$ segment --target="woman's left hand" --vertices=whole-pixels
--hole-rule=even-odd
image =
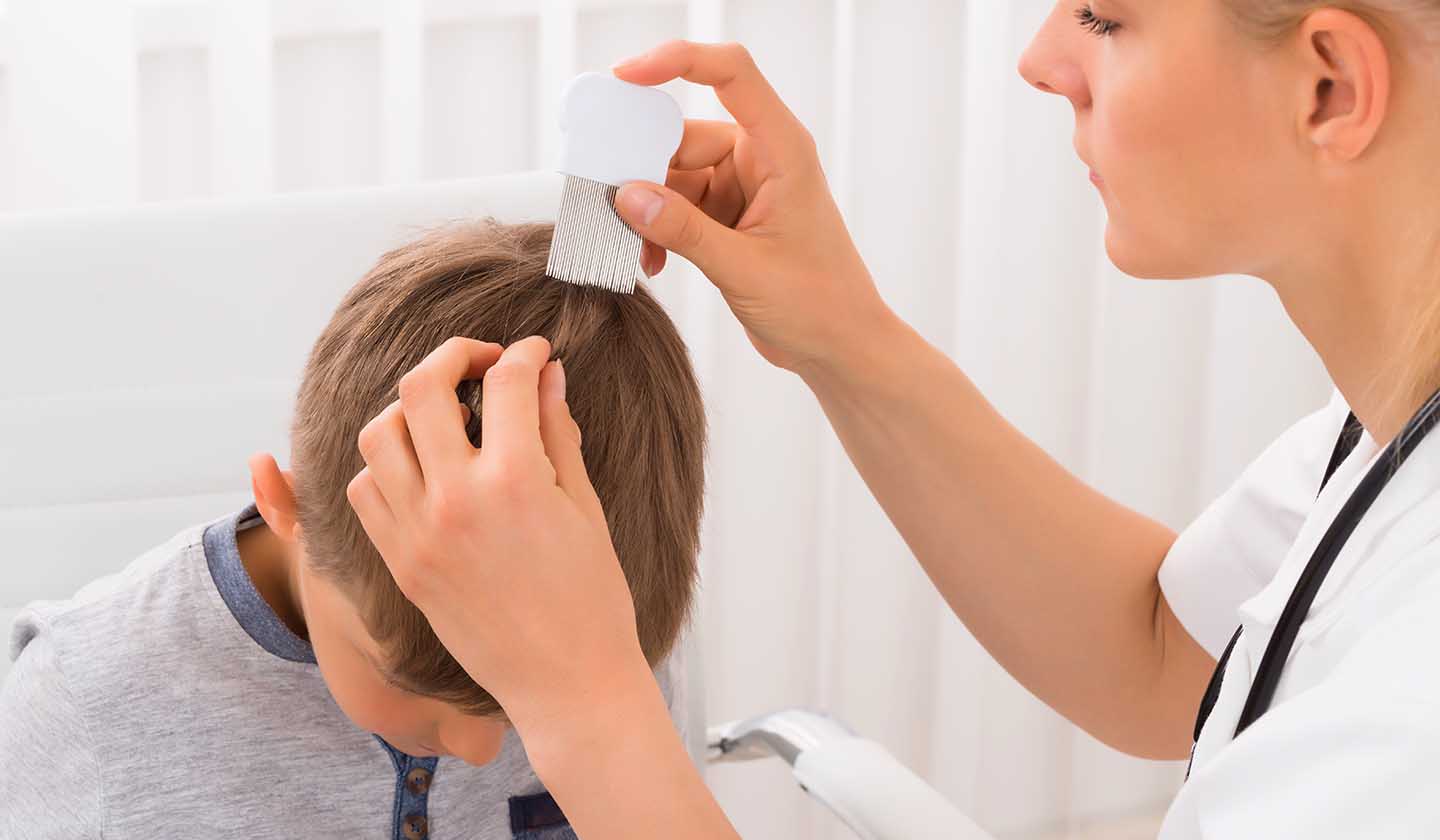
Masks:
[[[442,643],[473,678],[495,696],[524,736],[527,723],[569,717],[579,699],[612,692],[618,678],[652,679],[639,644],[632,598],[615,553],[601,505],[587,474],[581,453],[580,432],[568,412],[562,363],[548,361],[551,349],[544,337],[530,337],[507,347],[461,338],[450,339],[400,380],[399,399],[367,425],[357,440],[366,465],[347,488],[351,504],[403,593],[422,610]],[[483,379],[484,437],[479,450],[468,441],[456,388],[463,380]]]

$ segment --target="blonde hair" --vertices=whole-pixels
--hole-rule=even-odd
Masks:
[[[1231,16],[1243,32],[1264,43],[1275,44],[1298,27],[1309,13],[1324,8],[1335,8],[1351,12],[1369,23],[1389,46],[1396,44],[1397,27],[1401,25],[1430,26],[1440,35],[1440,0],[1222,0]],[[1418,303],[1419,314],[1405,345],[1407,349],[1389,370],[1384,371],[1377,383],[1391,383],[1384,403],[1387,410],[1413,410],[1440,388],[1440,286],[1428,283],[1420,291],[1424,296]]]

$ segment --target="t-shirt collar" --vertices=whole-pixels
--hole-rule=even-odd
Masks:
[[[260,647],[279,658],[298,663],[316,664],[313,647],[290,629],[260,595],[242,562],[237,541],[237,532],[264,524],[253,503],[235,514],[209,526],[203,534],[203,546],[210,574],[219,593],[237,622]]]

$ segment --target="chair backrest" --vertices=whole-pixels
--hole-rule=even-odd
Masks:
[[[336,193],[295,194],[257,200],[158,205],[121,210],[0,218],[0,346],[6,389],[0,396],[0,545],[4,557],[0,588],[1,645],[17,608],[33,599],[64,598],[95,577],[117,571],[139,553],[189,525],[224,514],[249,501],[246,457],[261,449],[288,460],[288,422],[299,373],[316,336],[342,295],[386,251],[443,222],[489,215],[507,221],[554,219],[561,186],[559,175],[536,173],[462,182]],[[0,647],[0,680],[10,663]]]

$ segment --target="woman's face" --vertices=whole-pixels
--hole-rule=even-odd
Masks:
[[[1193,277],[1227,273],[1260,273],[1281,247],[1270,220],[1295,217],[1305,199],[1296,119],[1304,91],[1294,87],[1301,75],[1285,70],[1286,50],[1266,50],[1240,32],[1218,0],[1060,0],[1024,54],[1018,67],[1022,76],[1039,90],[1067,97],[1076,112],[1075,148],[1091,169],[1108,212],[1106,248],[1114,264],[1136,277]]]

